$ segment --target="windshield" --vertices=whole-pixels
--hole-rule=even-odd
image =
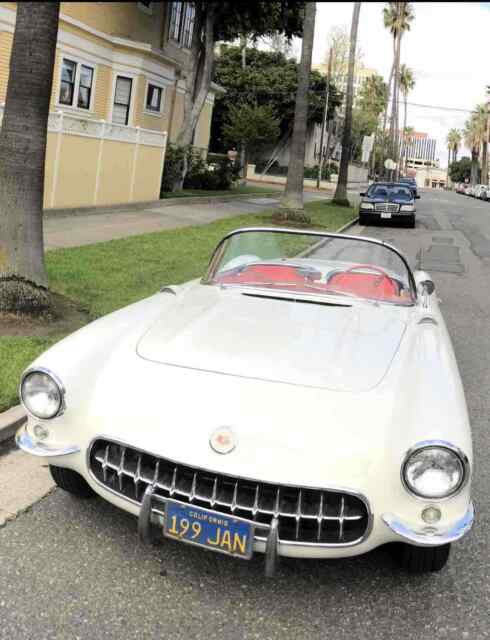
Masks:
[[[393,198],[412,199],[412,194],[411,190],[407,187],[403,185],[397,184],[392,185],[372,185],[369,189],[367,193],[368,197],[376,197]]]
[[[227,287],[248,287],[325,297],[335,297],[336,301],[369,300],[404,305],[413,304],[415,299],[412,276],[405,261],[395,250],[381,243],[361,238],[291,230],[245,229],[233,233],[221,243],[212,258],[204,283]]]

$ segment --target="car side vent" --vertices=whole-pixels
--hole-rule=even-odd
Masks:
[[[168,293],[173,295],[177,295],[176,291],[171,287],[167,286],[165,286],[160,289],[160,292],[164,293]]]
[[[420,325],[433,325],[438,326],[438,325],[437,321],[433,318],[429,316],[424,316],[426,317],[421,318],[419,322],[417,323]]]

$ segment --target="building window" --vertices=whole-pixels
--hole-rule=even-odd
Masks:
[[[148,83],[147,87],[147,91],[145,105],[145,110],[152,113],[161,113],[162,109],[163,97],[163,88],[150,83]]]
[[[74,106],[86,110],[90,109],[94,76],[94,68],[88,65],[76,62],[72,60],[64,58],[62,61],[59,100],[59,104],[70,106]]]
[[[113,123],[128,125],[129,119],[130,108],[132,88],[132,79],[127,77],[118,75],[116,78],[113,107],[112,118]]]
[[[169,38],[177,42],[182,46],[186,48],[191,48],[192,40],[195,18],[195,8],[192,2],[171,2],[171,8],[169,34]]]

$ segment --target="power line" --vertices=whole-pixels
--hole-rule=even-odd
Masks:
[[[465,113],[473,113],[475,110],[450,107],[441,106],[433,105],[429,105],[417,103],[407,102],[407,105],[416,107],[427,108],[444,111],[458,112]]]

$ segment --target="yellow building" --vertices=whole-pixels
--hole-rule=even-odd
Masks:
[[[194,20],[194,7],[188,2],[62,2],[61,7],[48,129],[45,175],[45,209],[111,205],[156,200],[159,194],[167,141],[175,141],[183,119],[183,104],[186,87],[181,73],[187,62]],[[10,55],[15,27],[16,3],[0,3],[0,114],[4,105],[8,80]],[[208,147],[215,86],[211,89],[194,134],[194,145],[204,150]]]

